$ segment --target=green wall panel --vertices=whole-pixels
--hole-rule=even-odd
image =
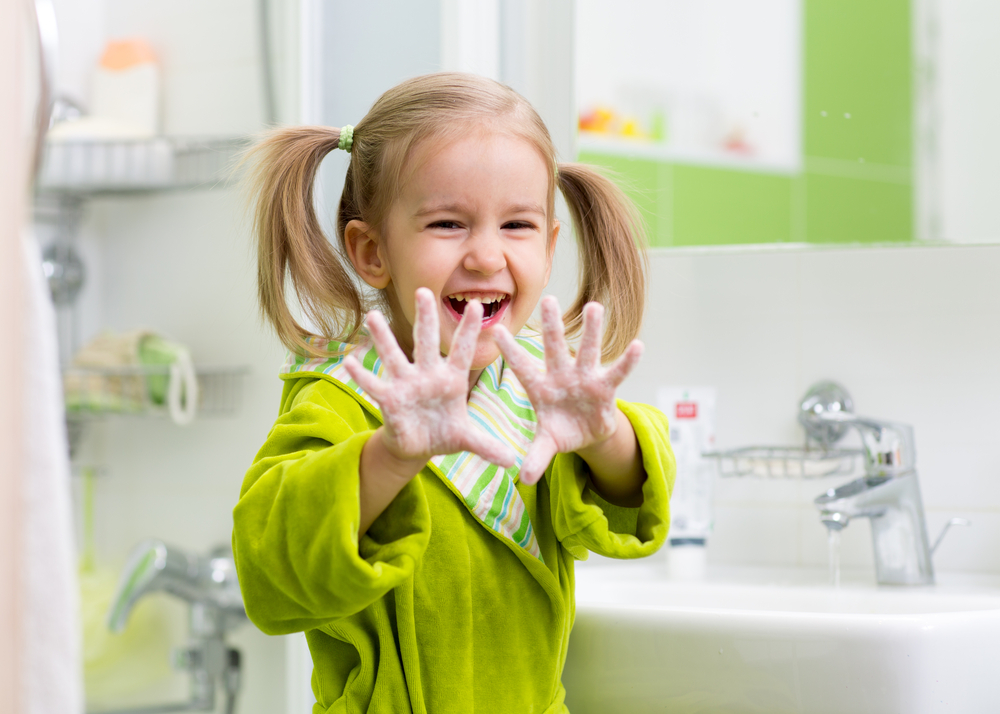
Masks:
[[[804,73],[805,155],[910,167],[912,149],[911,36],[909,0],[806,0],[804,4]]]
[[[912,155],[912,77],[910,0],[804,0],[804,124],[806,241],[811,242],[876,243],[913,240]]]
[[[662,247],[673,246],[743,244],[791,241],[792,178],[766,174],[682,165],[596,153],[580,153],[580,160],[600,167],[621,186],[639,208],[646,225],[650,245]]]
[[[905,185],[848,178],[807,174],[805,184],[807,236],[810,243],[870,243],[903,242],[913,239],[911,187]]]
[[[674,245],[711,245],[786,242],[791,240],[792,222],[792,178],[783,176],[680,165],[673,165],[674,184],[673,199],[674,214],[673,231]]]

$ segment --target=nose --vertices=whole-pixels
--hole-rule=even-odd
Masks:
[[[480,231],[473,234],[466,242],[466,252],[462,263],[464,268],[471,272],[487,275],[491,275],[502,270],[506,267],[506,258],[504,252],[503,240],[497,231]]]

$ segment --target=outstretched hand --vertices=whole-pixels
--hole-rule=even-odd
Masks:
[[[565,341],[565,333],[556,298],[548,295],[541,303],[545,364],[545,372],[537,370],[535,362],[503,326],[493,327],[493,333],[506,361],[527,391],[537,417],[536,434],[520,468],[520,480],[526,484],[537,483],[556,453],[576,451],[605,441],[615,433],[619,423],[615,395],[616,389],[637,364],[643,349],[642,343],[635,339],[620,358],[606,368],[600,364],[603,307],[595,302],[588,303],[583,310],[583,331],[579,351],[574,361]]]
[[[434,294],[428,288],[418,288],[416,295],[416,317],[413,329],[414,343],[414,362],[410,363],[400,348],[383,316],[377,310],[368,314],[368,323],[377,351],[385,366],[385,377],[380,379],[367,370],[350,354],[343,363],[351,377],[378,402],[383,418],[383,442],[391,454],[401,460],[428,459],[435,455],[467,451],[472,452],[493,463],[506,467],[514,466],[515,456],[512,449],[475,426],[468,415],[467,398],[471,365],[480,331],[483,308],[478,301],[469,301],[457,330],[447,360],[441,357],[439,323]]]

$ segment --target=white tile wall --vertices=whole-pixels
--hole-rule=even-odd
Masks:
[[[858,413],[905,422],[914,426],[922,490],[932,539],[950,516],[970,517],[973,528],[952,530],[935,558],[937,568],[995,572],[1000,568],[996,531],[1000,526],[1000,409],[1000,246],[962,246],[767,249],[759,250],[654,250],[649,314],[643,334],[648,350],[636,373],[622,388],[622,396],[642,401],[660,384],[704,384],[718,386],[717,439],[721,448],[757,444],[799,444],[804,435],[794,419],[798,400],[814,381],[830,378],[842,382],[853,395]],[[710,563],[824,566],[827,561],[825,532],[815,514],[811,499],[838,481],[774,482],[724,479],[716,482],[716,529],[709,546]],[[844,566],[872,567],[869,527],[863,520],[850,525],[842,537]]]
[[[100,329],[149,328],[188,345],[197,363],[219,365],[245,365],[252,369],[244,384],[242,413],[234,419],[199,420],[186,429],[164,421],[113,419],[89,427],[80,462],[101,467],[95,490],[95,536],[99,562],[103,567],[119,568],[133,545],[152,536],[201,553],[230,539],[232,514],[244,472],[273,422],[281,389],[275,372],[284,355],[257,320],[250,243],[245,207],[236,191],[220,189],[89,201],[78,241],[89,275],[79,302],[80,326],[85,341]],[[145,2],[126,0],[77,0],[56,3],[64,49],[61,86],[85,101],[89,74],[106,39],[141,36],[151,41],[161,61],[165,134],[236,135],[258,131],[263,124],[255,0],[180,0]],[[244,651],[244,675],[239,712],[260,714],[284,711],[284,638],[269,638],[247,624],[231,640]],[[185,677],[176,677],[169,691],[146,692],[150,698],[180,700],[187,696]],[[294,66],[281,52],[292,50],[276,36],[276,60],[288,73]],[[178,620],[172,630],[173,646],[184,643],[187,625]]]
[[[257,20],[257,3],[252,0],[214,0],[209,3],[197,0],[173,0],[169,2],[135,2],[131,0],[107,0],[106,28],[109,39],[141,35],[152,44],[161,63],[163,95],[163,132],[170,135],[229,135],[259,131],[264,120]]]
[[[281,388],[275,372],[284,355],[259,323],[254,302],[249,235],[241,223],[242,202],[234,190],[218,190],[193,193],[101,200],[90,204],[86,229],[105,278],[84,288],[91,294],[86,304],[100,306],[99,315],[91,315],[86,324],[120,330],[147,327],[188,345],[197,363],[247,366],[252,370],[244,382],[242,410],[237,418],[200,419],[188,427],[178,427],[165,420],[111,419],[89,428],[81,462],[96,464],[103,469],[95,484],[95,535],[100,562],[110,567],[120,567],[131,548],[143,538],[154,537],[200,553],[230,541],[231,515],[245,471],[272,424]],[[284,711],[284,641],[263,635],[249,624],[234,634],[232,641],[243,650],[245,670],[240,711],[246,714]],[[181,624],[173,633],[175,646],[183,643],[187,628]],[[186,697],[185,681],[179,679],[174,698]]]

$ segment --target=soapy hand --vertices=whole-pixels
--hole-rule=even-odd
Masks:
[[[535,410],[537,421],[536,433],[521,466],[520,480],[526,484],[533,484],[539,480],[556,453],[574,451],[606,441],[615,433],[619,422],[615,396],[616,389],[637,364],[644,348],[638,340],[633,341],[619,359],[607,367],[600,365],[603,306],[595,302],[588,303],[583,310],[583,332],[579,351],[574,361],[565,342],[565,333],[556,297],[548,296],[541,301],[545,363],[545,372],[537,370],[534,361],[503,326],[494,327],[492,332],[507,362],[525,388]]]
[[[368,314],[368,324],[377,351],[385,366],[385,377],[381,379],[367,370],[350,354],[343,363],[351,377],[378,402],[384,422],[383,442],[391,454],[401,460],[428,459],[434,455],[470,451],[493,463],[506,467],[515,464],[515,455],[511,448],[486,434],[472,423],[467,410],[470,369],[481,327],[483,306],[477,301],[469,301],[457,330],[447,359],[441,358],[439,322],[434,294],[428,288],[418,288],[416,295],[416,317],[414,327],[414,363],[410,363],[400,348],[383,316],[377,310]]]

